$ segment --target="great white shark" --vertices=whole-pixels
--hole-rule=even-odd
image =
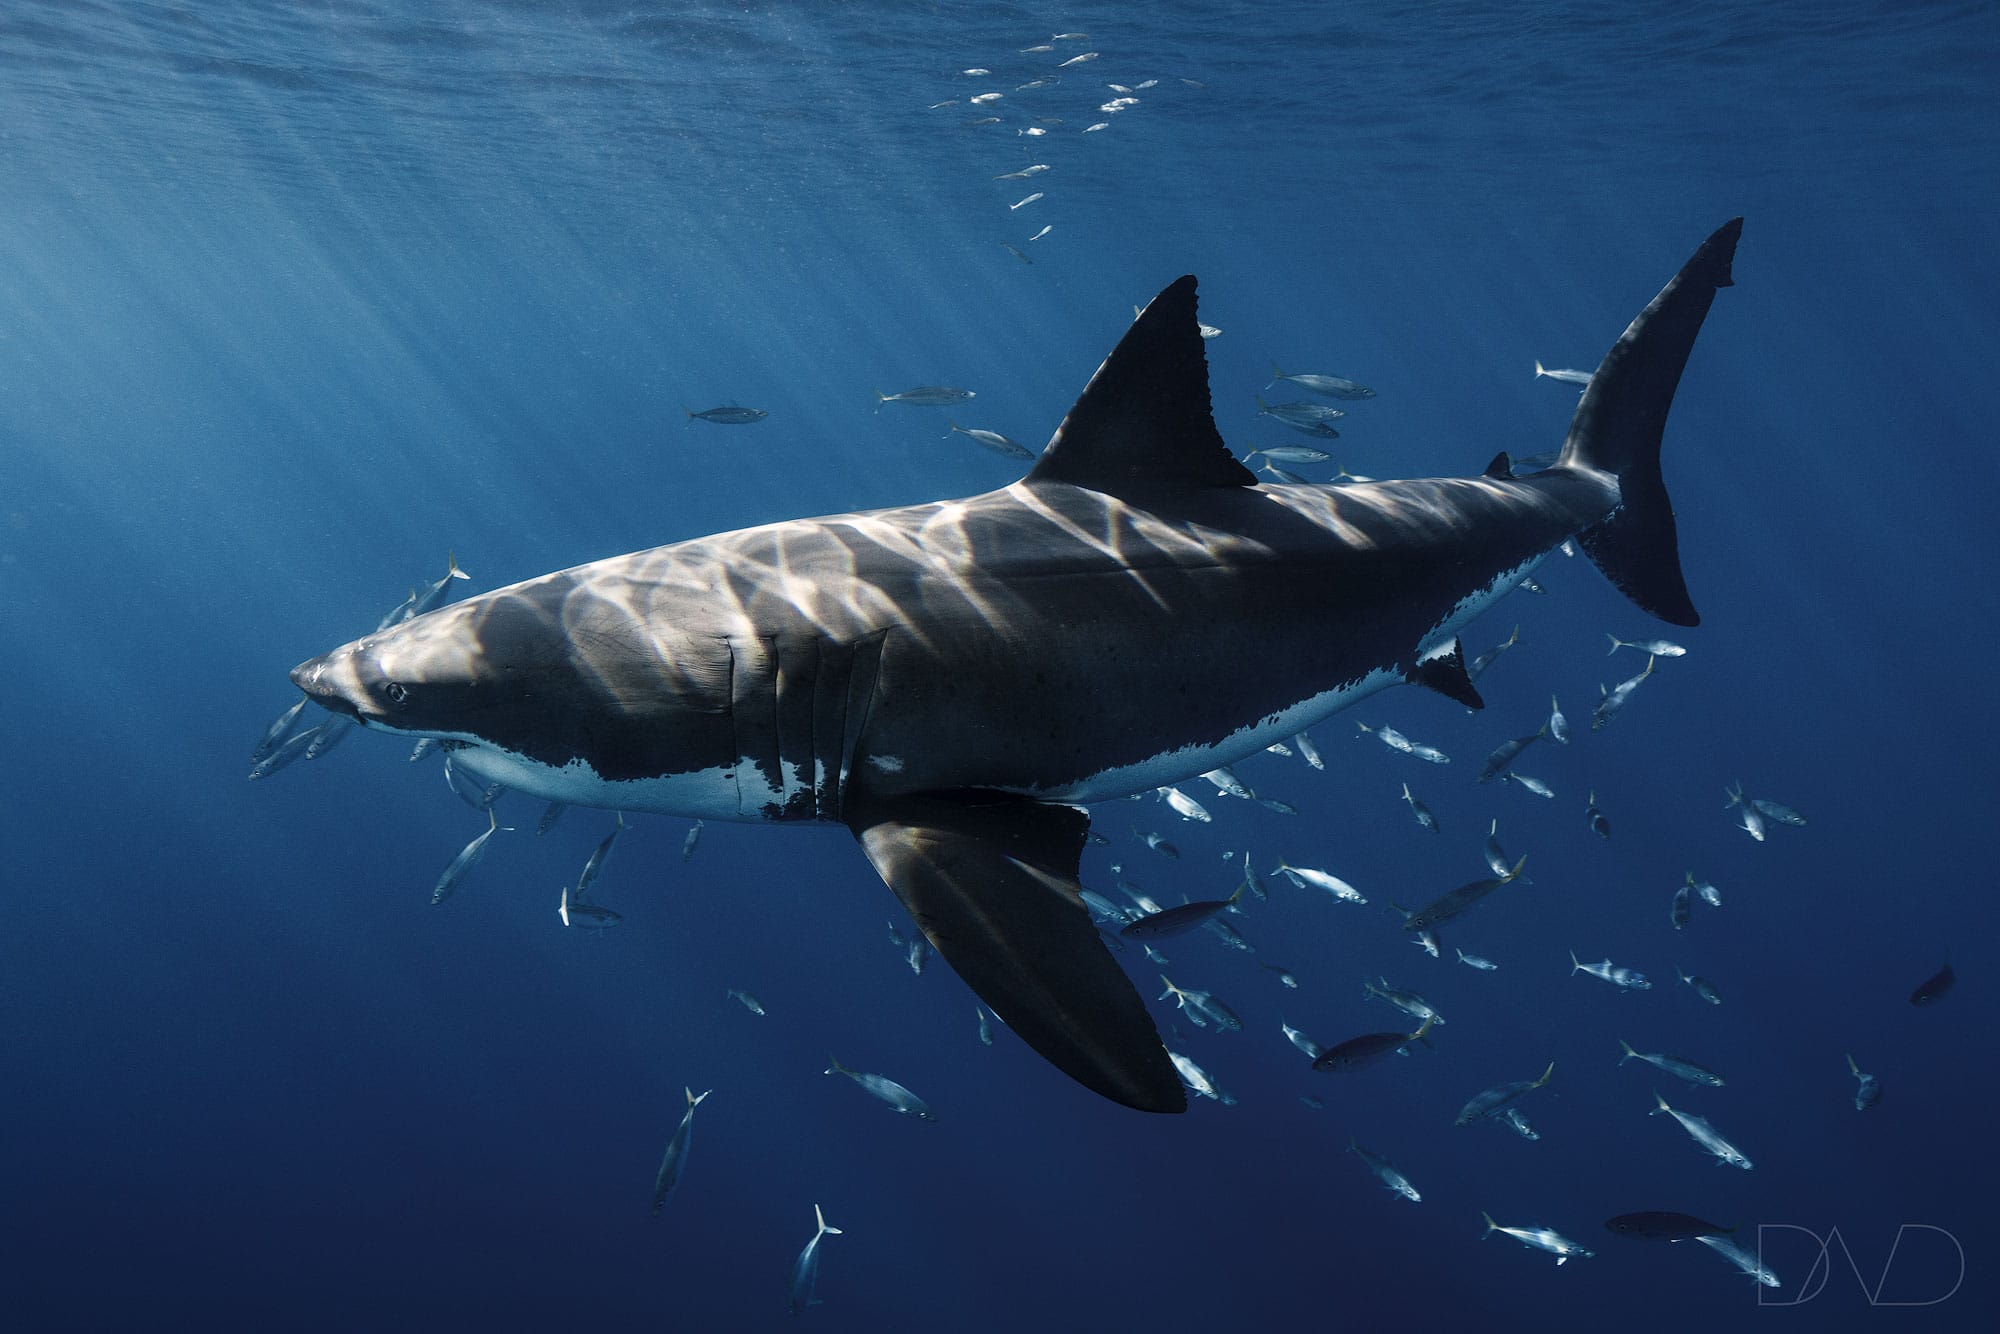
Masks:
[[[1186,1095],[1141,998],[1093,929],[1077,880],[1090,803],[1146,792],[1250,755],[1391,684],[1414,681],[1478,708],[1458,632],[1570,538],[1640,607],[1674,625],[1695,624],[1658,457],[1668,409],[1717,288],[1729,286],[1739,218],[1713,233],[1610,349],[1583,392],[1556,464],[1517,478],[1503,453],[1480,476],[1332,485],[1262,485],[1228,450],[1213,424],[1193,276],[1174,281],[1137,316],[1022,481],[970,498],[756,526],[590,563],[477,596],[363,637],[290,673],[314,700],[375,730],[442,739],[461,769],[549,801],[717,820],[842,822],[942,956],[1002,1020],[1044,1057],[1096,1093],[1145,1111],[1183,1111]]]

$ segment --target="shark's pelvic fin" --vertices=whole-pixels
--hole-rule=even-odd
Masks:
[[[1115,496],[1158,493],[1176,488],[1256,485],[1256,476],[1232,456],[1212,422],[1206,358],[1196,319],[1196,279],[1191,275],[1177,279],[1148,304],[1092,377],[1026,480],[1064,482]]]
[[[1699,621],[1680,568],[1676,525],[1659,462],[1662,434],[1671,403],[1689,355],[1718,288],[1732,285],[1731,264],[1743,222],[1737,217],[1714,232],[1623,333],[1594,374],[1575,411],[1560,463],[1609,471],[1618,477],[1622,502],[1612,515],[1579,535],[1579,542],[1604,574],[1639,607],[1672,624],[1693,626]]]
[[[987,791],[884,798],[851,808],[849,824],[876,870],[902,901],[930,942],[993,1011],[1039,1054],[1092,1091],[1138,1110],[1184,1112],[1187,1097],[1141,997],[1105,948],[1081,900],[1077,876],[1088,818],[1082,810]]]
[[[1418,660],[1405,674],[1408,682],[1430,689],[1471,709],[1483,709],[1484,703],[1468,672],[1460,642],[1454,638],[1448,644]]]

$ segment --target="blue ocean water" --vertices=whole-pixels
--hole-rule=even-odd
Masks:
[[[733,5],[249,3],[203,8],[68,0],[0,12],[0,519],[10,928],[0,935],[1,1316],[9,1329],[764,1329],[785,1324],[788,1266],[826,1210],[818,1328],[1165,1330],[1277,1328],[1987,1329],[1994,1315],[1992,810],[1995,258],[2000,19],[1990,4]],[[1555,558],[1467,636],[1472,653],[1520,634],[1483,680],[1485,713],[1403,689],[1318,725],[1326,771],[1263,755],[1238,771],[1297,817],[1202,793],[1216,820],[1184,825],[1155,802],[1100,806],[1085,882],[1110,893],[1114,863],[1162,903],[1227,894],[1244,855],[1330,868],[1369,894],[1365,909],[1281,884],[1237,921],[1255,955],[1199,935],[1165,943],[1170,977],[1227,999],[1245,1030],[1174,1036],[1238,1102],[1147,1118],[1081,1091],[1003,1031],[982,1047],[971,994],[941,963],[913,976],[882,925],[908,922],[842,830],[710,825],[684,863],[685,821],[636,816],[598,886],[620,929],[565,931],[554,907],[611,817],[577,810],[543,838],[523,796],[467,887],[435,909],[427,890],[483,820],[379,735],[247,784],[247,749],[291,698],[289,667],[365,631],[453,550],[479,591],[594,558],[773,519],[982,492],[1020,468],[947,432],[944,410],[878,404],[872,393],[941,382],[979,391],[958,422],[1041,443],[1142,302],[1182,272],[1199,274],[1218,427],[1236,449],[1303,441],[1255,411],[1272,362],[1368,382],[1330,452],[1370,477],[1458,475],[1560,442],[1574,395],[1530,366],[1589,367],[1705,234],[1741,213],[1745,238],[1675,403],[1665,460],[1700,625],[1604,732],[1584,725],[1599,691],[1642,666],[1604,640],[1665,634],[1581,562]],[[1428,1049],[1349,1076],[1315,1074],[1279,1033],[1284,1020],[1327,1041],[1404,1022],[1359,985],[1376,975],[1426,994],[1447,1018]],[[1490,819],[1532,876],[1445,931],[1445,958],[1425,958],[1388,914],[1477,876]],[[1784,1282],[1761,1290],[1708,1250],[1612,1237],[1604,1218],[1668,1208],[1735,1225]],[[1538,726],[1553,692],[1580,734],[1522,758],[1556,797],[1471,782],[1490,746]],[[1555,1062],[1551,1082],[1521,1102],[1539,1140],[1452,1120],[1467,1097]],[[709,1090],[679,1193],[650,1219],[650,1184],[689,1087]],[[916,1088],[940,1119],[916,1123],[822,1072],[828,1053]],[[1741,1145],[1755,1169],[1717,1168],[1651,1101],[1655,1088]],[[1723,793],[1733,781],[1810,817],[1755,843],[1733,824]],[[1483,1230],[1481,1216],[1558,1230],[1598,1253],[1563,1265]],[[1617,1062],[1619,1039],[1714,1066],[1721,1090]],[[1395,1160],[1424,1199],[1394,1198],[1344,1149],[1351,1137]],[[1570,951],[1644,970],[1653,988],[1625,994],[1570,970]],[[1455,762],[1427,766],[1358,735],[1356,719],[1441,747]],[[1724,891],[1677,933],[1667,903],[1690,870]],[[1905,1000],[1948,954],[1963,983],[1934,1008]],[[759,425],[721,428],[682,415],[731,402],[769,410]],[[1848,1052],[1886,1091],[1857,1113]],[[1438,814],[1436,835],[1409,819],[1404,781]],[[1715,980],[1718,1008],[1674,980],[1680,968]],[[1165,831],[1184,856],[1160,859],[1133,830]]]

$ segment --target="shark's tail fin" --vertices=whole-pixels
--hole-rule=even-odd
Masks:
[[[1675,522],[1658,457],[1665,421],[1685,364],[1718,288],[1732,285],[1731,263],[1743,220],[1737,217],[1715,231],[1627,329],[1597,369],[1576,410],[1561,456],[1562,465],[1610,472],[1617,477],[1622,501],[1609,517],[1578,535],[1581,545],[1608,578],[1640,608],[1674,625],[1699,623],[1680,568]]]

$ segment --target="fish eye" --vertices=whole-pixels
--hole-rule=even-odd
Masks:
[[[400,706],[407,702],[409,692],[406,687],[399,683],[392,681],[384,684],[383,692],[390,701]]]

